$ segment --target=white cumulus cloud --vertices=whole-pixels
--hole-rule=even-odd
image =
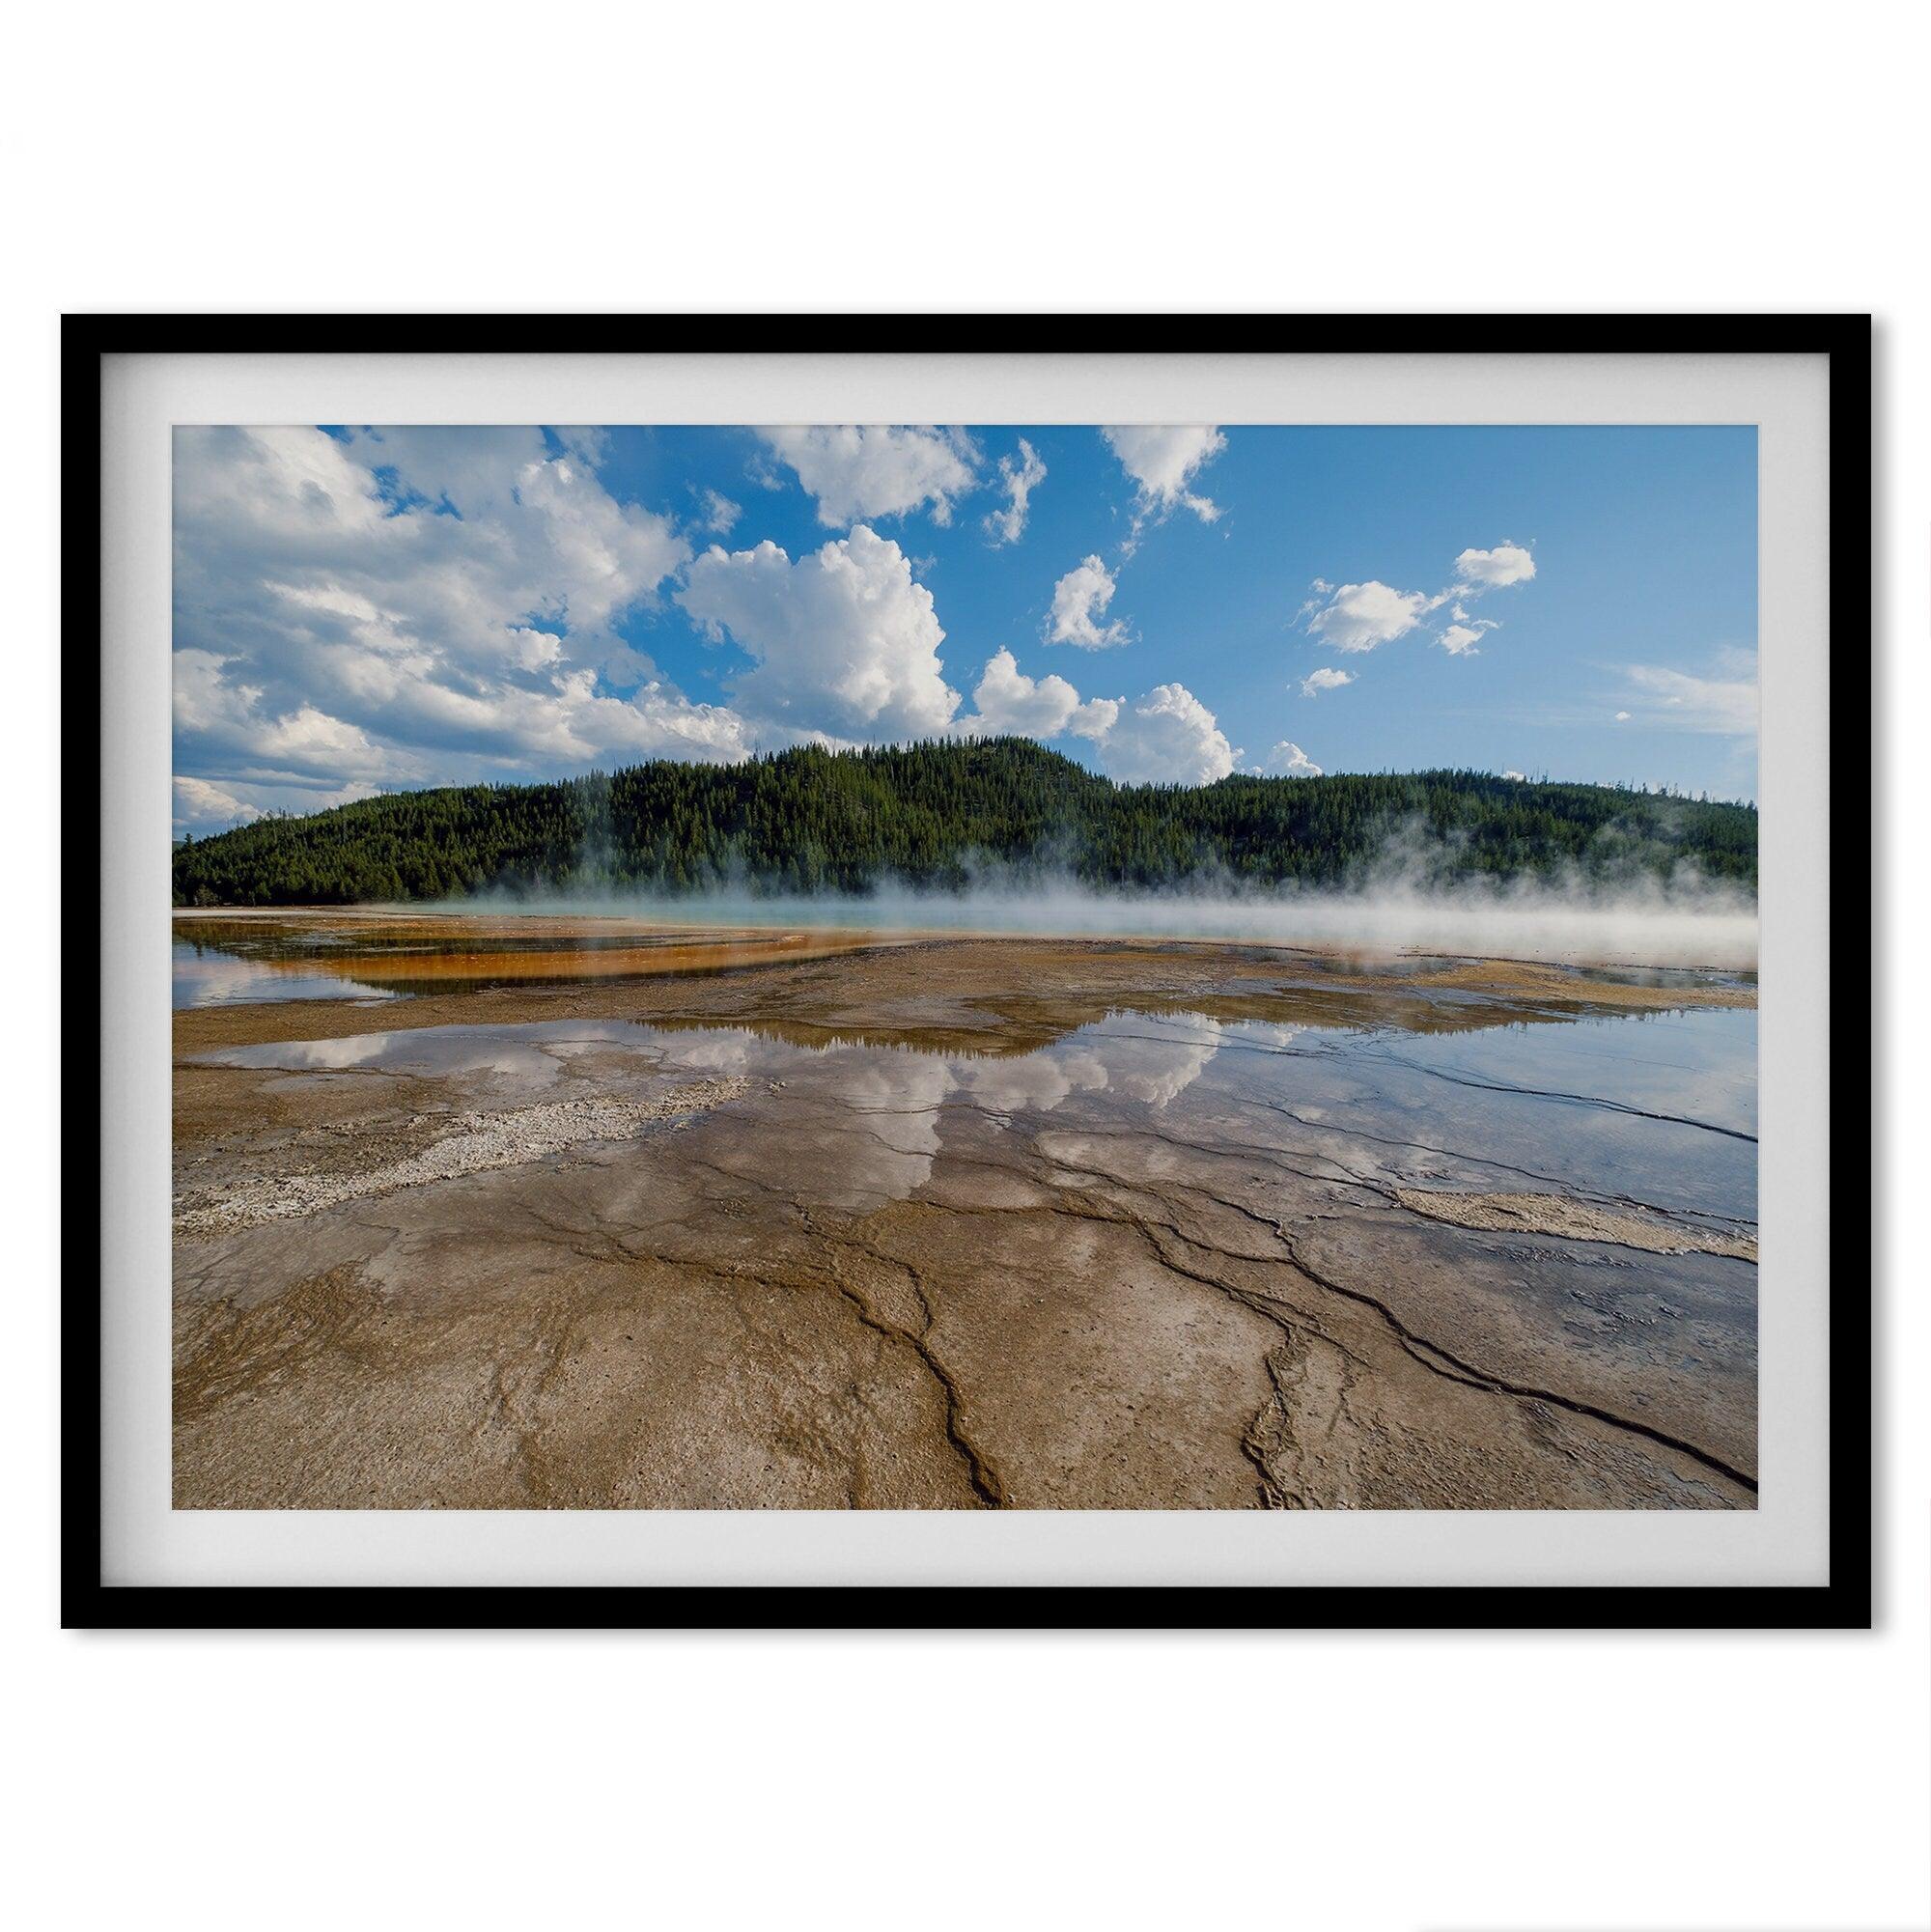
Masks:
[[[647,607],[691,552],[667,517],[609,494],[593,467],[602,440],[583,432],[560,433],[561,456],[539,429],[380,429],[331,434],[310,428],[182,428],[175,435],[175,740],[177,771],[253,808],[307,809],[387,786],[544,775],[626,755],[741,759],[751,748],[741,720],[722,707],[690,704],[614,628],[628,614]]]
[[[1119,426],[1104,428],[1102,434],[1136,488],[1136,526],[1149,518],[1165,515],[1184,505],[1204,521],[1213,522],[1223,513],[1210,498],[1193,492],[1189,487],[1200,470],[1226,447],[1226,438],[1217,427]]]
[[[1048,631],[1049,641],[1070,644],[1092,650],[1128,643],[1129,632],[1123,621],[1102,622],[1117,586],[1099,554],[1090,554],[1056,582]]]
[[[1375,579],[1360,583],[1345,583],[1328,590],[1327,601],[1317,605],[1305,624],[1309,633],[1340,652],[1362,653],[1396,639],[1413,630],[1434,605],[1429,598],[1420,592],[1402,592]]]
[[[1007,508],[991,513],[983,521],[996,544],[1016,544],[1022,537],[1027,520],[1030,493],[1048,475],[1047,467],[1025,438],[1019,438],[1017,456],[1001,455],[998,463],[1000,483],[1008,497]]]
[[[1492,549],[1465,548],[1455,559],[1456,574],[1465,586],[1480,588],[1505,587],[1532,579],[1536,573],[1533,556],[1527,548],[1506,540]]]
[[[954,721],[959,732],[985,736],[1022,735],[1044,740],[1065,733],[1103,740],[1117,718],[1121,702],[1105,698],[1081,702],[1076,688],[1067,680],[1052,674],[1036,681],[1021,672],[1012,651],[1002,648],[987,662],[974,694],[975,714]]]
[[[1312,698],[1325,690],[1336,689],[1354,682],[1354,674],[1332,667],[1320,667],[1301,680],[1301,690],[1303,697]]]
[[[1112,729],[1124,705],[1124,699],[1098,697],[1084,701],[1078,706],[1066,728],[1072,735],[1103,742]]]
[[[225,788],[194,776],[177,776],[173,781],[174,805],[173,820],[177,830],[224,829],[262,816],[260,810]]]
[[[819,738],[844,742],[899,740],[944,733],[961,700],[944,681],[938,650],[944,639],[929,591],[913,579],[910,561],[896,543],[859,523],[849,535],[795,561],[770,541],[735,553],[715,546],[692,562],[677,601],[714,639],[727,636],[755,660],[727,683],[736,709],[760,733],[781,742]]]
[[[841,528],[862,521],[909,514],[929,503],[935,522],[949,524],[954,499],[977,487],[976,453],[964,434],[926,427],[809,427],[766,429],[760,433],[775,455],[795,471],[802,488],[816,499],[818,521],[826,527]]]
[[[1237,755],[1211,712],[1182,685],[1170,683],[1156,687],[1130,706],[1124,706],[1099,746],[1099,762],[1107,775],[1123,783],[1162,783],[1197,786],[1213,782],[1232,772]]]
[[[1478,655],[1482,635],[1500,627],[1497,620],[1474,617],[1467,606],[1488,591],[1525,582],[1535,576],[1534,559],[1526,548],[1506,541],[1492,549],[1465,548],[1455,560],[1455,579],[1436,594],[1398,590],[1378,580],[1333,585],[1317,577],[1312,587],[1316,594],[1301,604],[1299,615],[1310,634],[1342,652],[1366,652],[1409,634],[1447,604],[1451,621],[1432,639],[1452,657]]]
[[[1298,744],[1287,741],[1277,742],[1257,770],[1264,775],[1307,776],[1322,776],[1322,768],[1312,762]]]

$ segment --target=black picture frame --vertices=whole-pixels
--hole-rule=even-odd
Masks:
[[[1872,1240],[1868,1202],[1852,1193],[1830,1214],[1829,1580],[1818,1585],[1142,1585],[221,1586],[109,1585],[102,1582],[100,1141],[104,1104],[99,1026],[101,904],[85,888],[64,895],[62,1623],[91,1629],[1865,1629],[1872,1623]],[[1147,354],[1821,355],[1829,359],[1830,623],[1833,643],[1830,758],[1840,771],[1869,769],[1871,637],[1872,332],[1869,315],[594,317],[68,315],[62,325],[63,809],[70,853],[98,854],[101,835],[101,367],[107,355],[578,353],[997,351],[1075,355]],[[1833,1174],[1870,1171],[1873,1037],[1868,1010],[1853,999],[1831,1008],[1829,1138]],[[1843,959],[1861,958],[1869,945],[1872,914],[1866,832],[1855,820],[1831,825],[1830,939]]]

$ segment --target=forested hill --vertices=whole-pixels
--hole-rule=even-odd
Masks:
[[[1202,788],[1119,786],[1025,739],[837,752],[801,748],[734,766],[659,763],[561,782],[400,792],[305,817],[272,817],[174,850],[176,905],[260,905],[438,899],[494,888],[516,893],[623,888],[677,893],[727,882],[765,892],[863,891],[886,881],[925,888],[958,887],[988,875],[1069,874],[1096,886],[1143,889],[1219,880],[1251,886],[1351,883],[1391,865],[1431,878],[1581,875],[1604,882],[1669,874],[1682,865],[1755,891],[1758,820],[1754,807],[1595,786],[1509,780],[1470,771],[1283,778],[1231,777]]]

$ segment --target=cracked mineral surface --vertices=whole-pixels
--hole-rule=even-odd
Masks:
[[[383,951],[350,917],[283,924],[196,921],[195,985],[247,986],[176,1012],[174,1500],[186,1508],[1735,1508],[1756,1500],[1755,985],[1739,974],[1602,972],[1513,962],[1363,958],[1248,945],[953,937],[703,946],[640,931],[415,920]]]

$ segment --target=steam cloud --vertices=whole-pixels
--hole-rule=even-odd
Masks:
[[[865,895],[765,896],[730,883],[695,896],[595,888],[532,898],[469,901],[527,912],[624,918],[666,925],[1002,934],[1047,937],[1214,939],[1382,953],[1404,951],[1579,964],[1755,969],[1758,915],[1752,898],[1680,871],[1670,882],[1599,887],[1583,882],[1433,884],[1396,876],[1346,890],[1245,891],[1224,881],[1152,893],[1099,890],[1071,878],[987,878],[962,891],[930,891],[894,883]]]

